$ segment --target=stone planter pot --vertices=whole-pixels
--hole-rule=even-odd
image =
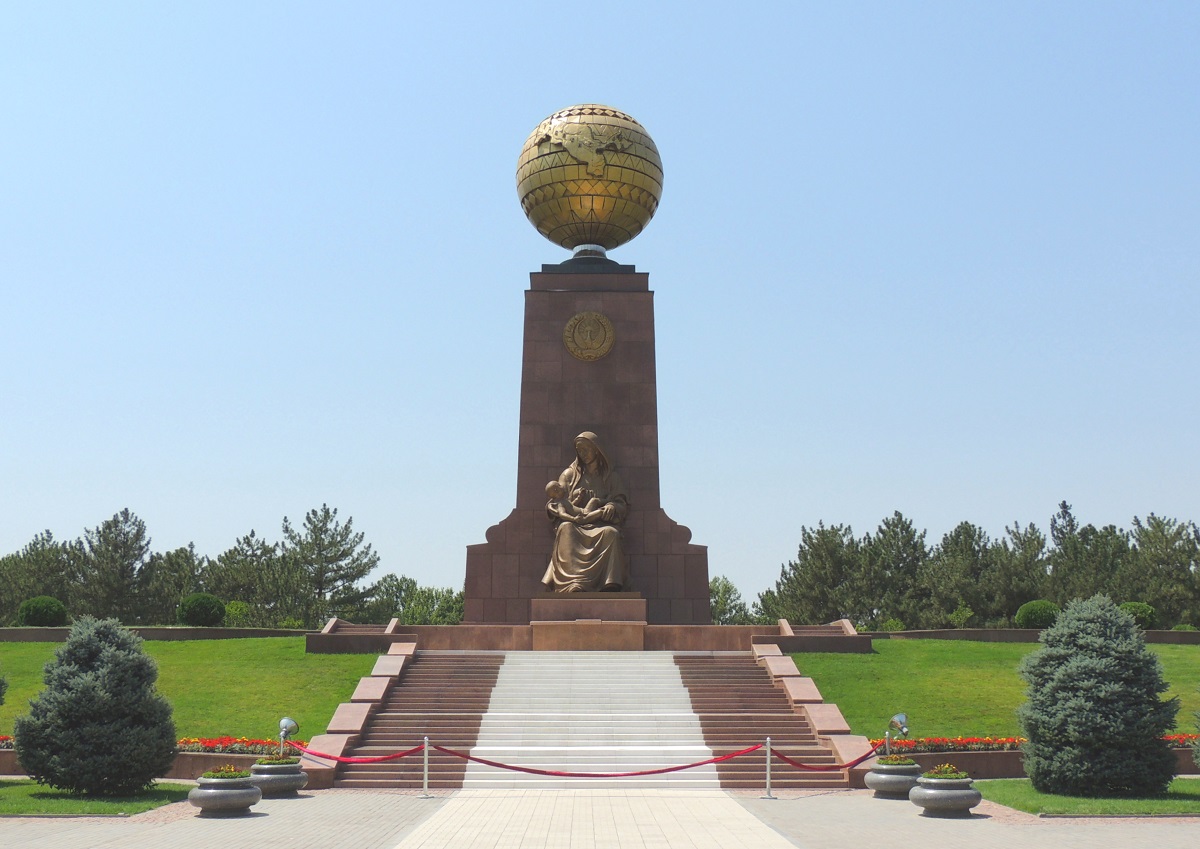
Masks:
[[[252,764],[251,769],[252,774],[249,780],[260,789],[263,797],[273,797],[294,796],[308,784],[308,774],[302,770],[300,763],[294,764]]]
[[[875,791],[875,796],[885,798],[907,798],[909,793],[917,784],[917,779],[924,769],[920,764],[904,765],[889,765],[876,763],[864,777],[866,787]]]
[[[262,797],[262,791],[252,783],[250,778],[207,778],[201,777],[197,779],[198,786],[189,791],[188,802],[201,810],[199,816],[235,816],[247,814],[251,806],[260,801]]]
[[[981,793],[973,788],[972,779],[940,779],[917,777],[917,784],[909,793],[909,800],[923,809],[922,814],[926,816],[969,816],[971,808],[979,804],[982,799]]]

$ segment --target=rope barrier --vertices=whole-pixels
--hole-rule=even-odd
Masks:
[[[753,752],[763,748],[762,744],[755,745],[736,752],[689,764],[646,770],[610,773],[557,771],[511,765],[465,754],[434,744],[432,748],[445,754],[451,755],[465,760],[503,769],[531,774],[558,777],[589,778],[620,778],[664,774],[727,761]]]
[[[550,770],[519,766],[482,758],[434,744],[423,743],[404,751],[373,757],[348,757],[329,754],[309,749],[292,741],[286,741],[289,746],[307,755],[346,764],[369,764],[397,760],[431,748],[444,754],[491,767],[537,775],[578,778],[621,778],[665,774],[723,762],[747,755],[764,748],[764,744],[758,744],[731,753],[692,763],[652,769],[623,772],[577,772]],[[770,749],[770,754],[793,767],[810,771],[838,771],[852,768],[871,758],[882,747],[881,743],[862,756],[846,764],[809,765],[795,760],[774,749]]]
[[[339,763],[358,764],[368,764],[400,759],[416,753],[424,749],[425,744],[419,744],[415,747],[406,751],[394,753],[382,756],[370,757],[345,757],[311,750],[288,740],[288,745],[308,755],[334,761]]]
[[[796,768],[811,771],[830,771],[850,769],[860,764],[874,756],[878,749],[882,748],[883,743],[875,746],[867,753],[846,764],[818,765],[807,765],[794,760],[777,751],[773,751],[774,756],[786,763]]]

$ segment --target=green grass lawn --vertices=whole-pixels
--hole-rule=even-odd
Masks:
[[[278,734],[278,720],[287,714],[299,723],[302,738],[323,732],[337,705],[349,699],[360,677],[368,675],[378,655],[305,654],[303,637],[190,641],[148,641],[143,645],[159,664],[158,688],[172,704],[178,736],[240,736],[271,739]],[[0,671],[10,682],[5,704],[0,705],[0,734],[11,735],[15,717],[28,711],[28,703],[43,686],[42,671],[59,643],[0,643]]]
[[[26,814],[71,816],[90,815],[132,815],[185,799],[190,789],[188,785],[160,783],[136,797],[87,798],[52,789],[28,780],[0,780],[0,815],[19,815]]]
[[[1025,699],[1024,686],[1015,668],[1024,655],[1038,648],[1038,644],[977,642],[948,640],[875,640],[872,654],[801,653],[792,655],[802,674],[813,678],[826,701],[837,704],[854,732],[875,738],[883,736],[889,717],[898,712],[908,713],[911,736],[1021,736],[1014,712]],[[1166,645],[1157,644],[1150,647],[1159,655],[1170,688],[1167,697],[1178,696],[1182,706],[1177,718],[1178,732],[1196,731],[1195,712],[1200,711],[1200,646]]]
[[[1018,663],[1036,644],[919,640],[876,640],[874,654],[794,654],[799,670],[814,678],[826,700],[838,704],[855,733],[880,737],[891,714],[907,711],[913,736],[1019,736],[1014,710],[1024,701],[1024,686],[1015,672]],[[159,689],[172,702],[178,736],[240,736],[270,738],[276,734],[278,718],[286,714],[298,720],[303,738],[323,731],[337,704],[349,698],[359,678],[370,673],[376,655],[305,655],[303,637],[258,639],[146,642],[146,649],[159,662]],[[42,670],[58,643],[0,643],[0,671],[10,682],[5,705],[0,705],[0,734],[11,734],[14,718],[27,710],[28,701],[42,688]],[[1155,645],[1171,687],[1168,695],[1182,699],[1176,730],[1195,731],[1194,713],[1200,710],[1200,646]]]
[[[1164,796],[1127,799],[1091,798],[1044,794],[1034,790],[1028,779],[1001,779],[975,782],[975,786],[986,799],[1002,805],[1031,813],[1036,813],[1095,816],[1100,815],[1118,816],[1123,815],[1200,815],[1200,778],[1178,778],[1173,781]]]

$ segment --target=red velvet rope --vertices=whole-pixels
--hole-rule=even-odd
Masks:
[[[431,748],[442,753],[488,766],[535,775],[580,778],[621,778],[665,774],[723,762],[752,753],[765,747],[762,743],[735,752],[705,760],[681,765],[638,771],[608,773],[559,771],[517,766],[473,756],[431,743]],[[426,748],[422,743],[408,750],[376,757],[345,757],[311,750],[291,741],[287,741],[287,745],[311,756],[349,764],[368,764],[397,760],[419,752]],[[775,757],[796,768],[812,771],[833,771],[853,768],[873,756],[884,745],[881,743],[862,756],[846,764],[820,765],[807,765],[792,759],[776,750],[771,751]]]
[[[664,774],[722,762],[751,753],[763,748],[762,743],[739,751],[710,759],[682,765],[655,769],[626,772],[607,773],[558,771],[516,766],[473,756],[436,745],[431,746],[436,750],[469,761],[503,769],[531,774],[558,777],[589,778],[617,778]]]
[[[376,763],[399,759],[418,752],[424,749],[424,744],[419,744],[415,747],[406,751],[375,757],[345,757],[314,751],[301,746],[291,741],[287,741],[288,745],[308,755],[334,761],[339,763],[362,764]]]
[[[794,760],[777,751],[772,750],[773,755],[788,764],[794,767],[805,770],[814,771],[829,771],[849,769],[857,766],[874,755],[877,750],[883,746],[883,743],[877,745],[864,755],[846,764],[820,765],[807,765]]]

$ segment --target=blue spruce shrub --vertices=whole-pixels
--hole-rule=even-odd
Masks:
[[[1157,656],[1147,649],[1142,633],[1131,616],[1122,611],[1106,596],[1098,595],[1090,599],[1074,601],[1040,637],[1042,648],[1023,659],[1018,671],[1028,685],[1028,701],[1018,709],[1018,718],[1029,741],[1023,745],[1025,772],[1040,792],[1093,797],[1155,795],[1163,792],[1174,776],[1176,760],[1162,736],[1172,729],[1179,706],[1178,699],[1162,700],[1159,696],[1168,689]]]
[[[142,651],[142,640],[114,619],[98,620],[86,615],[75,623],[67,639],[44,669],[45,688],[30,704],[29,714],[16,719],[13,736],[18,758],[30,776],[42,784],[73,793],[104,796],[126,796],[142,790],[171,767],[177,746],[171,706],[155,689],[157,670],[154,661]]]

